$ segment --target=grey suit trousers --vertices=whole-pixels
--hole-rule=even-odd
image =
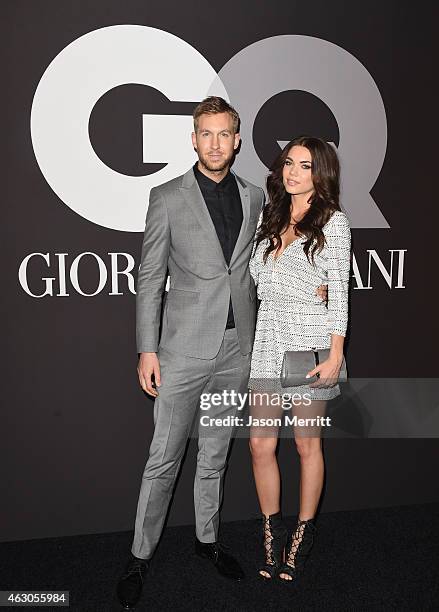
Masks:
[[[158,352],[161,370],[161,386],[158,390],[159,396],[155,399],[154,414],[155,429],[148,458],[143,475],[138,503],[132,552],[136,557],[149,559],[153,554],[161,534],[175,482],[195,416],[198,412],[200,396],[204,393],[221,393],[225,390],[246,393],[249,374],[251,353],[243,356],[240,352],[236,329],[226,329],[218,354],[212,359],[201,359],[172,352],[160,346]],[[197,465],[194,486],[194,501],[197,538],[202,542],[213,542],[218,540],[219,510],[222,499],[224,471],[233,427],[212,426],[208,428],[199,426]],[[208,408],[203,414],[218,418],[237,414],[237,408],[226,403]]]

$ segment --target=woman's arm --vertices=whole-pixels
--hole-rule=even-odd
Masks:
[[[329,384],[336,384],[342,363],[344,340],[346,333],[348,321],[348,300],[351,248],[351,234],[348,219],[344,213],[339,212],[334,214],[325,230],[328,272],[328,311],[329,331],[331,335],[330,357],[309,373],[309,377],[319,373],[322,385],[326,379]]]
[[[328,320],[330,324],[331,342],[331,353],[334,340],[334,335],[345,337],[348,321],[348,297],[351,251],[351,235],[349,223],[347,217],[343,213],[339,212],[334,214],[325,233],[327,253],[328,279]],[[339,347],[340,340],[337,340],[335,349]]]

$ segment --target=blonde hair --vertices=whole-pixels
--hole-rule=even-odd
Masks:
[[[240,119],[237,112],[227,101],[220,97],[216,96],[210,96],[201,101],[195,108],[193,112],[194,130],[196,133],[198,129],[198,120],[201,115],[206,114],[210,115],[211,114],[227,113],[232,117],[233,127],[233,131],[235,134],[239,132]]]

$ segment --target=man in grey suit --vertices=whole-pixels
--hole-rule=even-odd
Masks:
[[[155,397],[154,416],[155,429],[142,481],[138,504],[131,558],[117,588],[120,601],[127,607],[135,605],[140,597],[144,579],[161,533],[177,474],[201,395],[205,393],[246,392],[256,317],[256,292],[248,267],[255,232],[264,201],[264,191],[229,171],[231,163],[240,142],[238,114],[224,99],[210,96],[194,109],[194,131],[191,138],[200,160],[187,173],[151,190],[144,235],[137,287],[137,348],[140,355],[138,367],[139,382],[144,391]],[[223,477],[233,427],[212,426],[205,432],[200,424],[194,492],[196,527],[195,549],[197,554],[211,561],[222,575],[238,580],[245,577],[238,563],[218,542],[219,515],[223,486]],[[209,417],[234,416],[238,407],[225,402],[209,409]],[[160,318],[167,270],[170,276],[170,287],[163,310],[161,335],[159,339]]]

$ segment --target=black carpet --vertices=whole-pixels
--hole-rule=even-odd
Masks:
[[[237,584],[219,576],[209,562],[194,556],[193,549],[193,527],[173,527],[166,530],[155,556],[138,611],[205,611],[338,610],[408,610],[412,611],[439,610],[439,503],[361,511],[326,513],[318,516],[316,540],[304,574],[295,585],[288,585],[275,581],[268,583],[257,579],[256,565],[260,552],[259,524],[256,520],[222,524],[221,540],[232,548],[247,573],[246,581]],[[132,532],[33,540],[0,544],[0,590],[70,590],[70,608],[26,608],[36,610],[120,611],[115,596],[115,584],[126,563],[132,539]],[[293,527],[292,518],[286,521]]]

